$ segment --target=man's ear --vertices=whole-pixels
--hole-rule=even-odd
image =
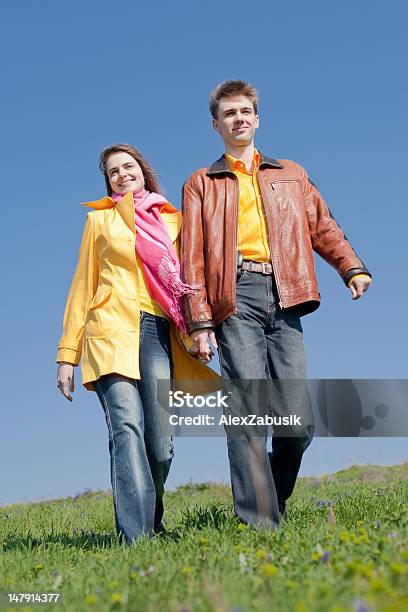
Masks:
[[[259,126],[259,115],[256,115],[256,119],[255,128],[258,128]]]
[[[219,129],[218,120],[213,118],[212,121],[212,125],[215,131],[217,131],[219,133],[220,130]]]

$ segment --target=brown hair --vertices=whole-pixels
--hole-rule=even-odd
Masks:
[[[228,80],[220,83],[210,94],[210,111],[213,118],[217,120],[218,109],[219,103],[222,98],[230,99],[237,96],[246,96],[251,100],[254,108],[255,114],[258,114],[258,93],[254,87],[248,82],[241,80]]]
[[[115,153],[123,152],[127,153],[135,159],[141,167],[145,182],[145,189],[151,192],[162,193],[159,184],[156,173],[153,169],[150,164],[138,150],[129,144],[115,144],[103,149],[100,155],[99,167],[104,176],[108,195],[112,195],[112,189],[110,185],[108,175],[106,169],[106,164],[109,156]]]

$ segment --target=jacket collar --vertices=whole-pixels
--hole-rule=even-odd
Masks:
[[[116,204],[111,197],[107,196],[95,201],[86,202],[81,205],[97,210],[116,208],[126,225],[131,229],[133,233],[136,233],[134,214],[133,196],[131,192],[127,192]],[[161,206],[160,213],[167,227],[170,236],[173,242],[174,242],[178,235],[182,224],[182,213],[169,203]]]
[[[224,154],[208,168],[207,173],[208,176],[224,174],[234,174],[230,169],[226,158]],[[263,155],[264,154],[260,153],[260,162],[259,167],[270,167],[274,168],[283,169],[284,166],[274,159]]]

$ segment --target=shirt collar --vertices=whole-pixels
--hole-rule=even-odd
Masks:
[[[228,153],[225,153],[225,157],[227,161],[230,170],[234,172],[238,171],[242,172],[246,174],[253,174],[247,170],[245,164],[240,160]],[[254,169],[258,167],[260,162],[260,156],[259,152],[255,149],[254,151],[253,164]]]

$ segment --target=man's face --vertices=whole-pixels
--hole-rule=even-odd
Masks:
[[[220,135],[226,145],[239,146],[250,144],[253,140],[255,132],[259,125],[259,117],[255,113],[251,99],[241,95],[233,98],[224,98],[220,100],[218,108],[217,119],[213,119],[213,127]]]

